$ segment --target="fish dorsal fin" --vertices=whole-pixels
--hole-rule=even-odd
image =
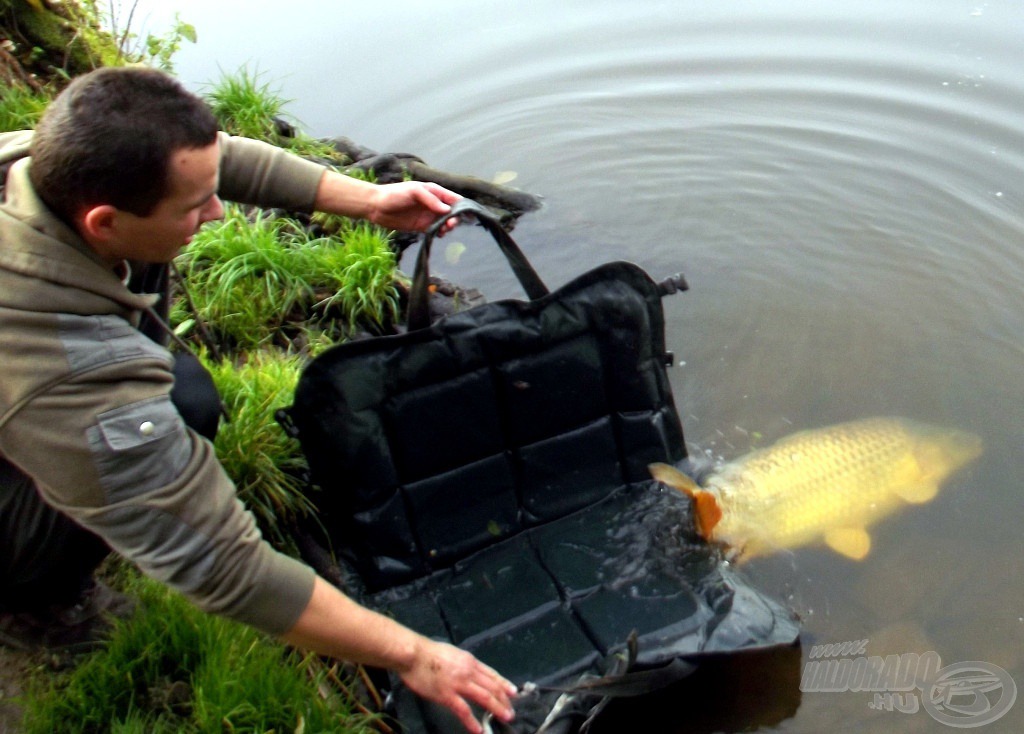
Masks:
[[[687,495],[693,500],[695,521],[698,534],[706,540],[711,540],[714,528],[722,518],[722,510],[715,495],[699,486],[692,478],[672,466],[662,463],[654,463],[647,466],[654,479],[666,486],[671,487]]]
[[[699,491],[703,491],[699,485],[689,476],[678,469],[666,463],[657,462],[648,465],[648,469],[654,479],[664,485],[676,489],[692,496],[693,492]]]
[[[866,529],[862,527],[838,528],[828,531],[825,535],[825,541],[829,547],[838,553],[853,560],[861,560],[868,555],[871,545],[871,539]]]
[[[939,486],[937,482],[931,481],[924,481],[900,486],[893,489],[895,494],[905,501],[912,504],[920,504],[925,503],[933,499],[937,494],[939,490]]]

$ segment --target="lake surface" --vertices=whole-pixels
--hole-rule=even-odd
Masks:
[[[466,2],[195,2],[172,4],[198,29],[200,42],[177,55],[178,74],[194,89],[247,62],[294,101],[288,109],[312,135],[345,135],[375,150],[415,153],[437,168],[489,178],[504,170],[518,173],[513,185],[545,197],[545,208],[522,218],[514,236],[552,287],[605,260],[632,259],[657,278],[683,271],[692,291],[665,301],[669,344],[678,362],[670,374],[692,455],[726,461],[795,431],[873,415],[898,415],[975,432],[985,440],[984,457],[948,482],[936,501],[893,516],[873,528],[873,553],[858,564],[819,547],[753,561],[743,571],[760,587],[786,601],[804,617],[804,663],[811,645],[866,639],[868,655],[938,652],[944,665],[976,660],[1003,667],[1024,688],[1024,575],[1022,571],[1024,394],[1024,4],[1017,0],[898,0],[837,3],[803,0],[705,2],[641,0]],[[758,724],[775,731],[939,732],[952,730],[922,710],[914,714],[872,709],[869,693],[803,693],[784,714],[757,718],[763,692],[749,675],[732,708],[751,708],[750,720],[699,729],[734,731]],[[469,247],[456,264],[439,259],[436,268],[455,282],[478,287],[492,300],[520,293],[481,230],[467,227],[448,237]],[[1024,700],[983,731],[1024,732]],[[157,28],[169,11],[154,1],[138,14]],[[679,731],[686,731],[699,702],[678,705]]]

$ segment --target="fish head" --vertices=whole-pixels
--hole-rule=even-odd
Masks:
[[[983,452],[983,441],[978,435],[965,431],[918,424],[914,430],[915,439],[912,450],[916,462],[923,476],[936,482],[941,481],[978,458]]]

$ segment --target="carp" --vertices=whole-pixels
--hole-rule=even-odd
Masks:
[[[941,481],[982,454],[982,441],[977,435],[896,417],[876,417],[795,433],[764,449],[754,451],[715,470],[705,479],[703,487],[673,466],[657,462],[648,467],[654,479],[689,496],[693,501],[696,530],[703,538],[737,548],[743,560],[823,540],[832,550],[857,561],[868,555],[872,543],[867,527],[907,504],[922,504],[936,497]]]

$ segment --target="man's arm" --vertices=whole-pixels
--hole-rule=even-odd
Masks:
[[[475,702],[505,722],[514,716],[509,697],[516,692],[515,686],[467,652],[453,646],[427,639],[389,618],[358,605],[324,580],[317,577],[309,604],[292,629],[283,636],[284,640],[294,645],[338,658],[394,670],[416,694],[451,708],[470,732],[480,733],[482,728],[474,718],[467,701]]]
[[[436,184],[425,182],[406,182],[380,185],[367,182],[326,169],[318,187],[314,206],[315,210],[364,219],[389,229],[404,231],[423,231],[439,216],[448,212],[451,206],[462,197]]]
[[[220,196],[227,200],[264,207],[276,207],[301,211],[319,211],[366,219],[385,228],[404,231],[422,231],[461,197],[434,183],[412,182],[378,185],[347,176],[261,141],[229,136],[222,133],[220,139],[222,155],[221,162]]]

